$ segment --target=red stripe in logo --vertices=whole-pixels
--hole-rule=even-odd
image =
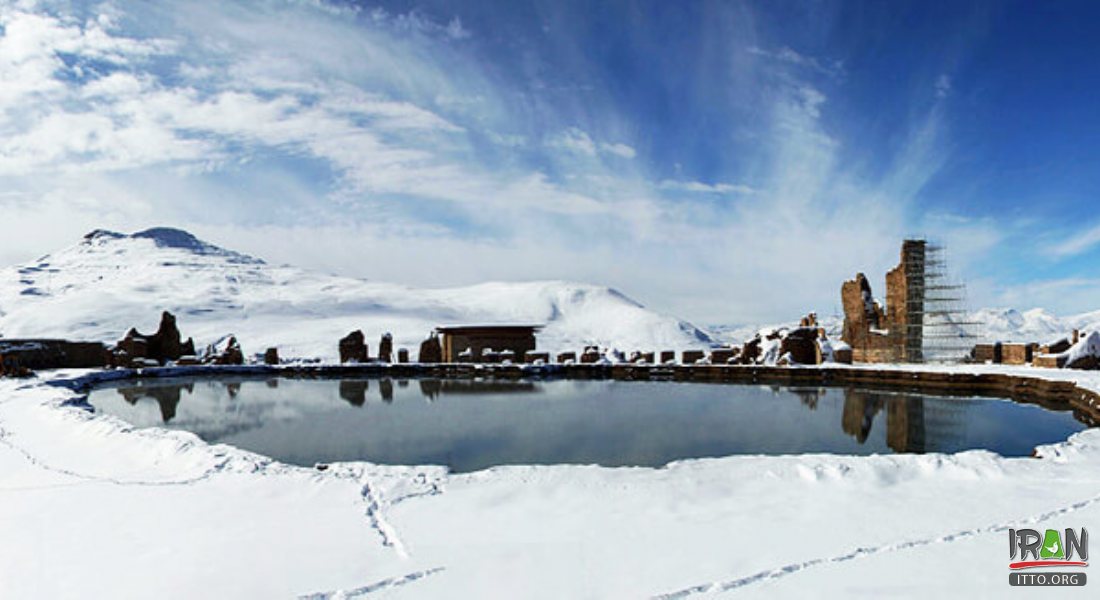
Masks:
[[[1032,561],[1010,563],[1009,568],[1014,570],[1041,567],[1062,567],[1066,566],[1081,567],[1087,567],[1089,563],[1080,561],[1048,560]]]

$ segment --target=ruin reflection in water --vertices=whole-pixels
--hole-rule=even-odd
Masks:
[[[131,381],[93,391],[89,400],[97,410],[121,417],[139,427],[158,426],[190,430],[209,442],[224,442],[294,464],[358,460],[389,464],[444,464],[459,472],[506,464],[583,464],[660,466],[674,460],[744,454],[950,452],[982,447],[1009,456],[1029,455],[1035,445],[1059,441],[1085,427],[1070,414],[996,399],[954,398],[853,389],[714,385],[676,382],[415,380],[373,379],[206,379]]]

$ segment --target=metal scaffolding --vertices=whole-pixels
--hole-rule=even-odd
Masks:
[[[906,308],[905,357],[907,362],[957,362],[965,359],[978,339],[977,330],[980,324],[971,320],[967,305],[965,284],[953,280],[948,274],[945,247],[920,238],[905,240],[903,244],[903,261],[906,278]]]

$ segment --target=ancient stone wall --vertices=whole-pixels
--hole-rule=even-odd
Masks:
[[[524,356],[526,352],[536,350],[536,339],[533,332],[525,330],[509,331],[505,330],[493,331],[482,331],[472,330],[468,332],[444,332],[442,339],[442,351],[444,362],[457,362],[460,354],[466,349],[470,349],[475,360],[485,359],[485,350],[491,350],[495,353],[510,351],[513,356],[512,360]]]
[[[1001,363],[1013,365],[1023,365],[1031,362],[1036,345],[1035,344],[1013,343],[1006,343],[1001,345]]]
[[[844,282],[841,293],[845,319],[841,338],[852,348],[853,360],[860,362],[895,362],[899,360],[898,343],[890,334],[887,315],[881,306],[873,298],[870,284],[863,273],[858,273],[854,279]]]
[[[841,294],[845,317],[842,339],[851,346],[855,362],[920,362],[923,358],[922,354],[923,334],[922,330],[924,303],[925,242],[918,240],[906,240],[902,246],[899,264],[886,274],[886,290],[887,300],[885,309],[874,300],[870,284],[865,275],[860,273],[842,285]]]
[[[1,339],[0,344],[0,354],[9,360],[10,364],[33,370],[64,368],[97,368],[106,366],[111,361],[106,346],[97,342],[78,342],[50,339]]]

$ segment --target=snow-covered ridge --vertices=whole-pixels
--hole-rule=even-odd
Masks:
[[[1100,330],[1100,310],[1062,317],[1053,315],[1038,307],[1023,312],[1010,308],[988,308],[973,312],[973,318],[983,324],[983,337],[990,341],[1047,342],[1065,336],[1073,330],[1090,331]]]
[[[656,313],[611,288],[564,281],[493,282],[458,288],[423,289],[324,274],[288,266],[274,266],[256,258],[204,242],[181,229],[155,228],[130,235],[100,230],[92,231],[79,243],[25,265],[0,270],[0,337],[61,337],[115,342],[131,327],[155,330],[162,309],[176,313],[182,333],[202,345],[227,333],[236,333],[247,353],[262,352],[265,347],[278,346],[282,356],[334,358],[337,340],[351,330],[363,329],[373,352],[383,331],[394,333],[395,346],[414,349],[435,326],[445,323],[488,322],[546,324],[538,338],[541,350],[580,350],[586,343],[629,350],[683,349],[710,345],[709,335],[688,322]]]
[[[1074,328],[1083,332],[1100,331],[1100,310],[1067,316],[1055,316],[1040,308],[1023,311],[1012,308],[984,308],[971,312],[968,320],[978,324],[973,330],[981,342],[1032,342],[1045,343],[1067,336]],[[714,325],[706,327],[719,341],[740,342],[752,337],[754,333],[761,330],[796,326],[798,321],[793,321],[769,326],[755,325]],[[819,317],[819,321],[831,337],[839,338],[843,323],[843,316]]]

